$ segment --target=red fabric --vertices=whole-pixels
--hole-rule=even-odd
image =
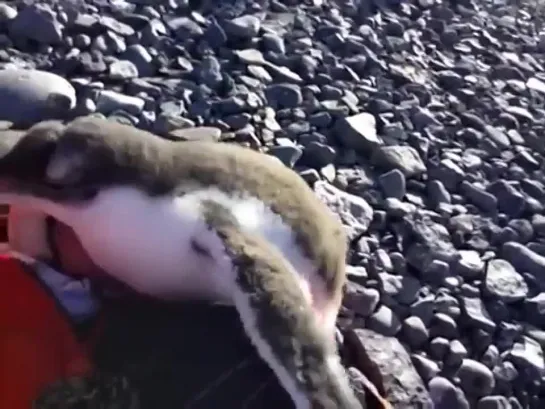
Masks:
[[[19,409],[30,409],[32,401],[45,386],[64,377],[89,373],[93,368],[90,358],[92,339],[85,343],[78,342],[74,334],[67,317],[60,309],[53,298],[31,274],[25,270],[19,261],[5,256],[0,258],[0,274],[2,278],[0,286],[0,408]]]

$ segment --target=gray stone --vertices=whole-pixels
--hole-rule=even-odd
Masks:
[[[54,118],[68,114],[76,105],[76,91],[67,80],[55,74],[43,71],[22,69],[5,69],[0,71],[0,114],[0,120],[6,120],[22,126],[28,126],[40,121]]]
[[[501,254],[502,258],[510,262],[517,271],[526,272],[534,276],[542,291],[545,290],[545,257],[541,256],[524,245],[520,243],[509,241],[504,244],[501,249]]]
[[[414,316],[410,316],[403,321],[402,325],[402,329],[404,336],[409,344],[414,348],[418,348],[422,346],[428,340],[429,334],[428,330],[425,325],[421,318]]]
[[[403,276],[386,273],[380,273],[379,278],[381,280],[384,294],[396,300],[398,303],[406,305],[413,303],[416,299],[418,293],[421,288],[421,283],[415,278],[411,276]]]
[[[295,84],[283,83],[277,83],[267,87],[265,90],[265,97],[270,105],[279,109],[286,108],[294,108],[302,103],[302,96],[300,87]]]
[[[382,335],[368,329],[356,329],[351,331],[346,335],[355,342],[359,342],[360,347],[365,350],[371,361],[375,363],[381,377],[385,392],[385,398],[391,404],[393,408],[409,408],[413,407],[428,408],[431,401],[430,397],[421,378],[414,368],[411,358],[400,342],[395,338]]]
[[[109,67],[109,74],[110,78],[118,80],[122,80],[126,79],[137,78],[139,73],[137,67],[132,62],[125,60],[119,60],[112,63]]]
[[[390,308],[385,305],[381,305],[369,318],[367,321],[368,328],[373,330],[381,334],[388,336],[393,336],[397,334],[401,329],[402,325],[399,319],[396,315]]]
[[[488,396],[480,399],[477,404],[477,409],[511,409],[511,405],[507,398],[503,396]]]
[[[373,208],[361,197],[350,194],[343,191],[326,182],[317,182],[314,186],[314,190],[317,195],[332,211],[338,215],[343,223],[347,228],[349,237],[354,238],[366,232],[373,218]]]
[[[398,169],[407,177],[411,177],[418,176],[427,171],[427,169],[416,149],[410,146],[383,146],[376,149],[372,156],[372,160],[377,166],[389,169]]]
[[[178,129],[172,130],[168,132],[168,136],[174,139],[186,141],[199,141],[218,142],[221,137],[221,131],[219,128],[208,126],[203,126],[201,127]]]
[[[0,3],[0,24],[9,22],[10,21],[17,17],[17,13],[18,15],[17,9],[5,3]]]
[[[470,406],[462,391],[451,383],[448,379],[440,376],[437,376],[430,380],[428,384],[429,392],[431,398],[434,405],[434,409],[469,409]]]
[[[470,182],[466,180],[461,182],[460,186],[460,190],[471,203],[478,207],[482,210],[486,212],[492,212],[496,210],[498,206],[498,200],[493,194],[489,193],[479,186]]]
[[[383,174],[379,178],[379,183],[383,192],[386,197],[401,199],[405,196],[406,190],[406,185],[405,176],[401,170],[397,169],[394,169]]]
[[[477,361],[470,359],[464,359],[459,369],[457,374],[460,379],[460,383],[461,387],[468,396],[480,397],[488,395],[491,393],[495,385],[495,379],[492,371],[483,364]]]
[[[373,314],[380,300],[380,293],[375,288],[367,288],[360,284],[350,281],[348,281],[346,285],[346,289],[342,305],[363,317],[368,317]]]
[[[489,260],[487,267],[485,283],[485,289],[490,295],[498,298],[505,303],[511,303],[519,301],[526,298],[528,295],[529,289],[524,279],[507,260],[500,259]]]
[[[269,149],[267,153],[276,157],[283,163],[292,169],[303,154],[303,149],[297,146],[274,146]]]
[[[429,218],[417,215],[413,218],[406,218],[408,229],[414,238],[408,243],[409,247],[405,255],[409,264],[421,271],[426,271],[434,260],[440,260],[450,264],[459,257],[458,252],[454,247],[450,239],[450,234],[445,226],[435,222]]]
[[[455,339],[450,342],[448,352],[445,358],[445,364],[453,368],[458,368],[462,364],[464,359],[469,355],[467,350],[460,340]]]
[[[441,337],[437,337],[432,339],[429,345],[429,353],[432,358],[438,361],[442,361],[449,351],[450,343],[448,339]]]
[[[250,39],[254,37],[258,34],[261,27],[261,23],[259,19],[255,16],[251,15],[244,15],[231,20],[226,22],[224,26],[226,32],[229,36],[246,39]]]
[[[496,329],[496,325],[492,319],[483,302],[479,297],[469,296],[464,296],[460,298],[463,311],[469,323],[488,332],[492,332]]]
[[[430,332],[432,336],[438,336],[450,339],[456,338],[458,335],[458,330],[456,322],[453,318],[448,315],[443,313],[438,312],[435,313],[430,325]]]
[[[542,347],[539,342],[528,336],[523,336],[520,340],[513,345],[513,347],[508,354],[509,359],[518,367],[524,369],[527,374],[528,379],[541,379],[541,377],[545,376],[545,362]]]
[[[413,364],[415,368],[425,383],[436,376],[440,371],[439,365],[432,360],[426,357],[419,354],[412,354],[411,356]]]
[[[9,28],[10,36],[28,39],[44,44],[53,45],[59,45],[63,40],[63,25],[57,20],[57,16],[49,4],[42,4],[36,3],[23,8],[11,22]]]
[[[461,250],[457,253],[461,256],[457,261],[456,266],[456,271],[461,275],[466,278],[472,279],[480,277],[484,271],[485,265],[478,252],[474,250]]]
[[[106,115],[118,110],[122,110],[134,115],[139,115],[143,110],[145,103],[143,99],[136,97],[127,95],[111,90],[102,90],[97,100],[97,111]]]
[[[336,135],[345,147],[353,149],[359,152],[368,152],[369,150],[382,144],[382,140],[377,134],[375,117],[371,114],[367,113],[361,113],[353,116],[344,118],[338,121],[335,126]]]

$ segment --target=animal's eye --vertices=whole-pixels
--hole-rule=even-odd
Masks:
[[[60,147],[52,154],[45,170],[45,177],[48,183],[55,185],[72,185],[78,182],[85,162],[84,156],[79,152]]]
[[[93,186],[88,186],[90,187],[85,187],[81,189],[81,195],[80,199],[84,200],[88,200],[94,198],[98,193],[98,188],[97,188]]]

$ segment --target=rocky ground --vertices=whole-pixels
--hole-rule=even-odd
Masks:
[[[268,152],[297,170],[344,221],[352,240],[347,294],[339,322],[350,367],[364,356],[374,362],[380,383],[394,408],[423,408],[430,399],[436,409],[512,409],[545,407],[545,211],[545,38],[535,33],[539,21],[535,3],[510,5],[464,0],[359,1],[235,0],[51,0],[0,2],[0,129],[22,128],[42,119],[96,114],[146,129],[172,139],[234,141]]]

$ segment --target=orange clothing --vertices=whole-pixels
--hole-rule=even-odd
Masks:
[[[32,402],[46,386],[65,377],[90,373],[93,369],[90,354],[92,339],[85,343],[77,340],[67,314],[61,309],[52,295],[32,274],[20,261],[3,255],[0,260],[0,408],[19,409],[30,409]]]

